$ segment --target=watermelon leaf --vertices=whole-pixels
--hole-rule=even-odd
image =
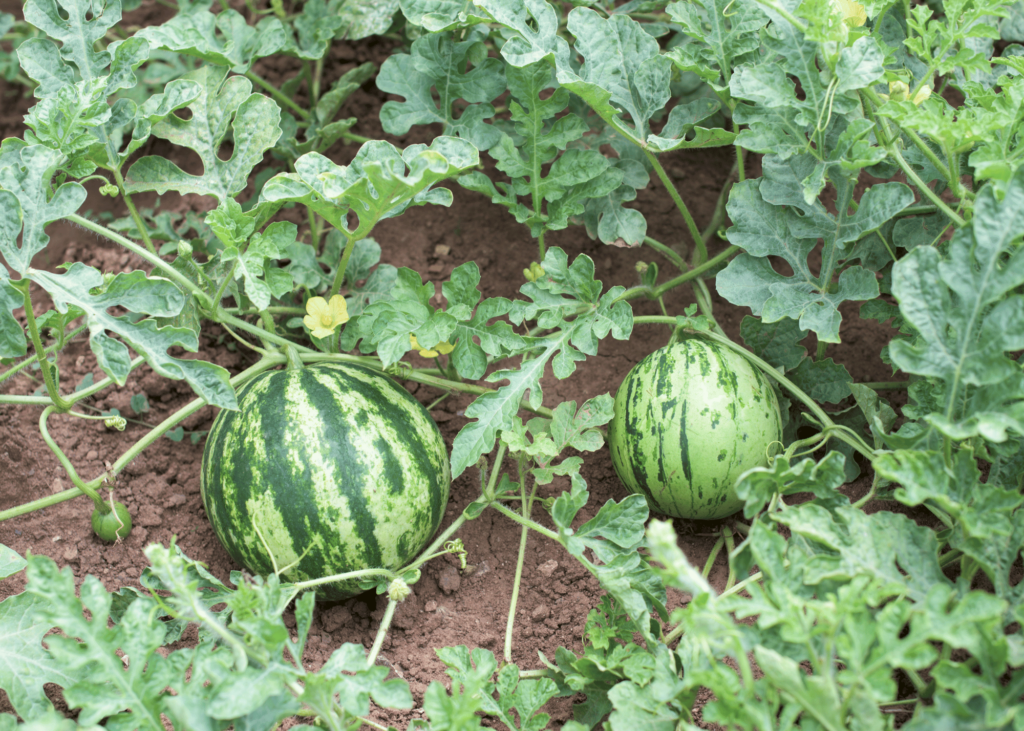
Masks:
[[[536,320],[539,325],[552,331],[546,335],[524,339],[527,351],[533,354],[516,369],[502,369],[489,374],[487,381],[508,380],[508,384],[479,397],[466,408],[466,417],[477,419],[463,428],[456,437],[452,449],[452,470],[454,478],[492,449],[499,430],[509,428],[524,398],[534,410],[541,405],[543,398],[540,381],[550,360],[554,375],[563,380],[575,371],[575,363],[597,353],[598,341],[611,334],[615,339],[627,339],[632,329],[632,312],[627,303],[616,301],[625,288],[617,286],[601,294],[602,284],[594,279],[594,263],[587,255],[579,255],[570,266],[565,251],[553,246],[548,250],[542,265],[545,275],[536,281],[524,284],[519,290],[531,300],[514,300],[509,319],[517,325],[527,320]]]
[[[476,25],[489,20],[488,16],[480,14],[475,5],[466,3],[462,0],[400,0],[400,6],[403,14],[408,22],[421,27],[430,32],[438,32],[451,30],[456,28]]]
[[[25,275],[44,287],[51,295],[58,311],[65,312],[70,305],[83,310],[90,329],[90,345],[101,368],[120,386],[126,382],[131,361],[128,346],[147,359],[154,371],[167,378],[186,380],[196,393],[213,405],[229,409],[237,408],[228,373],[224,368],[205,361],[175,358],[167,354],[168,349],[178,345],[194,353],[198,348],[198,338],[191,329],[169,327],[159,328],[153,318],[147,318],[134,322],[127,316],[118,317],[108,314],[108,307],[121,306],[132,312],[146,313],[156,317],[173,317],[181,311],[185,300],[179,289],[172,283],[158,277],[147,277],[140,271],[119,274],[106,283],[98,270],[76,262],[62,275],[29,268]],[[116,334],[126,342],[122,343],[106,335],[108,331]],[[94,288],[103,288],[95,294]]]
[[[261,192],[260,201],[273,203],[300,202],[348,235],[357,239],[366,237],[379,220],[399,215],[411,206],[430,203],[447,206],[451,204],[451,192],[446,189],[430,189],[434,184],[479,164],[479,153],[471,144],[457,138],[443,136],[434,139],[430,145],[414,144],[402,151],[383,140],[364,143],[349,166],[339,166],[317,152],[304,155],[295,162],[296,173],[280,173],[268,181]],[[351,211],[359,223],[350,231],[346,218]]]
[[[50,600],[26,592],[9,597],[0,603],[0,634],[5,640],[0,650],[0,685],[6,692],[15,711],[25,720],[34,720],[54,708],[43,691],[44,683],[56,683],[63,686],[69,685],[84,677],[83,670],[67,666],[52,656],[43,645],[43,638],[54,626],[42,611]],[[7,566],[12,564],[6,556]]]
[[[480,59],[477,54],[488,34],[486,29],[476,28],[456,43],[452,32],[434,33],[420,37],[412,43],[411,54],[392,54],[382,65],[376,81],[379,90],[406,98],[404,102],[386,101],[380,111],[382,127],[390,134],[403,135],[414,125],[437,123],[442,125],[442,134],[456,136],[472,143],[479,150],[491,149],[499,140],[501,135],[496,128],[484,121],[494,116],[494,108],[490,103],[505,91],[505,77],[501,59],[484,57]],[[461,99],[469,104],[461,105],[460,115],[456,117],[452,104]],[[438,99],[434,99],[431,89],[437,89]],[[469,71],[465,71],[470,58],[473,66]]]
[[[563,87],[580,96],[603,120],[637,145],[646,146],[652,116],[663,108],[671,95],[669,84],[672,73],[672,61],[660,53],[659,43],[633,19],[620,13],[604,19],[592,9],[576,7],[568,15],[568,29],[576,38],[575,50],[584,57],[584,65],[577,74],[568,63],[557,65],[557,79]],[[633,126],[624,125],[620,116],[624,110],[629,116]]]
[[[559,13],[545,0],[477,0],[474,5],[488,13],[494,21],[513,32],[512,36],[501,48],[501,54],[510,66],[518,68],[542,61],[567,66],[570,52],[567,41],[558,35],[559,23]]]
[[[770,466],[754,468],[743,474],[735,487],[736,494],[745,501],[744,514],[748,519],[757,515],[776,494],[780,496],[811,493],[817,498],[817,503],[829,507],[848,504],[850,500],[836,490],[847,481],[844,470],[845,456],[837,451],[830,451],[819,463],[811,459],[802,459],[792,463],[788,457],[781,455],[775,458]]]
[[[0,150],[0,239],[0,250],[9,266],[22,275],[28,270],[35,255],[45,249],[50,240],[45,231],[47,225],[77,211],[85,201],[86,191],[80,184],[73,182],[62,183],[50,196],[48,182],[66,158],[60,151],[43,145],[5,144]],[[21,245],[16,242],[20,231]]]
[[[228,9],[216,15],[204,9],[195,9],[190,12],[180,13],[163,24],[150,26],[139,31],[137,36],[146,39],[153,47],[173,51],[198,58],[207,64],[225,67],[239,74],[245,74],[256,60],[276,53],[286,46],[289,40],[281,21],[274,17],[264,18],[256,28],[249,26],[242,15],[233,9]]]
[[[280,136],[280,109],[274,101],[262,95],[251,93],[252,83],[240,75],[226,78],[228,69],[205,65],[183,77],[199,85],[200,93],[188,106],[193,116],[186,121],[175,115],[169,115],[152,127],[152,135],[195,151],[203,161],[204,173],[197,176],[186,173],[171,161],[159,156],[145,156],[132,165],[126,177],[126,190],[130,193],[152,190],[162,194],[169,190],[213,196],[221,202],[240,193],[247,186],[250,173]],[[230,132],[234,145],[230,160],[222,160],[217,153]]]
[[[65,61],[74,64],[83,80],[89,81],[98,78],[110,64],[111,54],[106,50],[96,50],[95,44],[106,35],[107,31],[121,21],[121,4],[119,0],[100,0],[96,3],[85,0],[27,0],[24,11],[25,20],[45,33],[49,38],[62,42],[59,52],[52,41],[41,38],[31,39],[19,47],[19,60],[23,55],[30,69],[38,69],[46,74],[35,94],[41,98],[53,95],[67,83],[73,83],[74,72],[65,65]]]
[[[896,340],[890,344],[890,359],[903,371],[936,379],[943,387],[940,400],[923,418],[944,434],[960,440],[979,434],[996,443],[1006,440],[1009,431],[1024,433],[1024,412],[1020,411],[1024,385],[1018,364],[1005,353],[1019,349],[1024,341],[1024,299],[1016,291],[1024,281],[1024,258],[1017,243],[1024,221],[1024,170],[1016,172],[1000,202],[990,184],[979,193],[972,226],[957,231],[944,256],[932,247],[917,247],[893,266],[893,292],[899,302],[901,315],[918,333],[912,340]]]
[[[24,299],[22,293],[9,284],[9,276],[5,268],[0,268],[0,358],[12,358],[24,356],[27,352],[27,342],[24,328],[14,315],[14,311],[24,306]],[[2,205],[2,194],[0,194],[0,205]]]
[[[908,187],[900,183],[885,183],[871,189],[863,195],[856,213],[849,215],[845,210],[833,217],[817,199],[808,205],[800,188],[802,173],[810,163],[800,159],[784,163],[777,157],[765,160],[765,177],[738,184],[732,190],[727,208],[734,225],[726,232],[730,242],[745,249],[717,277],[718,291],[732,303],[747,306],[767,324],[786,318],[797,320],[801,329],[815,331],[821,342],[839,342],[840,315],[838,305],[846,300],[871,300],[879,296],[878,283],[874,273],[860,266],[847,266],[833,279],[847,254],[847,244],[873,231],[913,202],[914,196]],[[821,238],[823,242],[822,256],[825,263],[817,276],[809,267],[808,257]],[[792,268],[794,276],[780,275],[770,264],[768,256],[782,257]]]

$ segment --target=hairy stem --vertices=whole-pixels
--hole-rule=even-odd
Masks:
[[[381,649],[388,630],[393,619],[398,602],[389,598],[389,601],[377,632],[373,645],[370,650],[367,657],[367,668],[372,668]]]
[[[210,308],[210,298],[201,288],[156,255],[127,238],[105,227],[76,214],[69,214],[65,219],[92,231],[111,240],[136,254],[159,270],[159,275],[171,280],[177,284],[186,291],[191,293],[207,307]]]
[[[291,110],[301,118],[306,119],[310,118],[310,113],[285,94],[272,84],[250,70],[246,72],[245,77],[252,81],[269,93],[271,97]]]
[[[685,283],[697,278],[742,251],[739,246],[730,246],[712,258],[706,261],[699,266],[684,272],[676,277],[665,282],[653,289],[645,287],[635,287],[628,290],[618,297],[616,301],[625,301],[639,298],[643,296],[660,297],[670,290]]]
[[[700,231],[689,210],[672,181],[655,155],[645,148],[644,153],[654,168],[658,176],[662,181],[683,217],[696,247],[692,263],[695,267],[707,260],[707,251],[705,243]]]
[[[79,476],[70,461],[56,443],[49,433],[47,426],[48,417],[57,410],[52,406],[48,406],[41,412],[39,423],[40,432],[44,441],[58,459],[76,488],[87,495],[93,502],[96,508],[105,513],[110,511],[110,508],[98,493],[91,485],[87,485]]]
[[[335,275],[328,297],[328,299],[340,293],[348,263],[354,249],[356,238],[354,235],[349,235],[346,231],[342,231],[347,240],[345,249]]]
[[[521,582],[529,534],[529,528],[524,524],[521,529],[521,534],[513,585],[506,627],[504,647],[504,658],[507,664],[512,662],[512,649],[515,614]],[[518,462],[521,498],[521,509],[524,519],[530,520],[532,511],[532,493],[528,498],[526,485],[528,473],[525,468],[525,455],[520,454]]]
[[[64,412],[70,409],[71,403],[62,398],[50,364],[45,355],[45,349],[42,343],[37,323],[34,314],[31,296],[31,284],[29,280],[24,279],[10,285],[20,290],[23,296],[25,315],[30,336],[43,376],[48,394],[57,412]]]
[[[137,228],[145,246],[150,253],[157,256],[157,251],[147,231],[144,223],[133,202],[130,194],[126,191],[124,179],[120,171],[116,166],[111,169],[117,185],[131,217]]]
[[[84,324],[75,328],[71,331],[63,336],[63,343],[55,343],[45,348],[44,353],[47,356],[51,355],[61,349],[60,346],[65,345],[84,331],[88,326]],[[36,360],[36,356],[29,357],[0,374],[0,383],[1,383],[12,377],[25,368],[30,366]],[[45,399],[45,403],[50,403],[49,399]],[[0,395],[0,403],[4,397]]]
[[[559,534],[530,519],[525,518],[511,509],[499,502],[494,502],[490,504],[494,509],[512,519],[512,520],[540,533],[553,540],[561,542]]]

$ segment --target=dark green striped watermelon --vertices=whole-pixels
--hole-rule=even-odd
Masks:
[[[695,337],[680,341],[650,354],[630,371],[618,390],[608,436],[614,467],[621,480],[632,492],[644,495],[653,511],[677,518],[711,520],[731,515],[744,505],[733,490],[737,478],[748,469],[766,465],[769,457],[781,447],[782,424],[776,397],[766,378],[743,357],[718,344]]]
[[[284,580],[303,581],[366,568],[400,569],[422,550],[438,529],[449,496],[450,470],[444,441],[428,413],[411,395],[386,376],[361,366],[319,364],[311,367],[268,372],[256,377],[237,392],[239,411],[220,411],[209,433],[203,459],[201,482],[203,502],[216,534],[231,556],[253,573],[265,575],[274,571],[269,549]],[[319,597],[341,599],[360,591],[353,581],[316,587]]]

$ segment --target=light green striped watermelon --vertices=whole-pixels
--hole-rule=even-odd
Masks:
[[[694,337],[672,344],[649,355],[630,371],[617,392],[608,437],[614,467],[621,480],[632,492],[644,495],[653,511],[677,518],[709,520],[728,516],[743,507],[733,488],[738,477],[748,469],[766,465],[769,457],[781,447],[782,422],[776,397],[767,379],[742,356],[713,342]]]
[[[366,568],[400,569],[422,550],[438,529],[449,496],[450,470],[444,441],[428,413],[412,396],[385,375],[357,365],[318,364],[311,367],[268,372],[256,377],[237,392],[239,411],[221,411],[212,426],[204,452],[201,479],[202,499],[215,533],[233,558],[255,574],[267,575],[275,570],[269,551],[286,581],[303,581]],[[360,591],[352,581],[317,586],[318,597],[339,600]]]

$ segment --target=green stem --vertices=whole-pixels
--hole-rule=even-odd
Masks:
[[[662,296],[671,289],[699,277],[706,272],[714,268],[726,260],[743,251],[737,246],[730,246],[709,260],[652,289],[645,287],[635,287],[628,290],[618,297],[616,302],[630,300],[645,296],[656,298]]]
[[[226,325],[230,325],[250,333],[258,337],[281,347],[293,347],[301,353],[309,354],[317,352],[310,348],[273,333],[269,333],[264,329],[228,314],[223,308],[217,308],[217,315],[216,320]]]
[[[693,260],[694,266],[699,265],[707,260],[707,249],[700,231],[689,210],[675,186],[660,163],[657,157],[648,150],[644,149],[645,154],[672,198],[683,217],[696,247]]]
[[[59,447],[49,433],[47,426],[47,418],[57,410],[52,405],[45,407],[40,416],[39,427],[43,440],[55,455],[78,490],[86,494],[93,502],[96,508],[105,513],[110,511],[110,508],[98,493],[91,485],[87,485],[80,477],[68,458]]]
[[[390,599],[389,601],[379,627],[373,644],[367,657],[366,668],[372,668],[381,649],[388,630],[393,619],[398,602]]]
[[[45,348],[44,353],[48,356],[59,350],[61,345],[65,345],[85,330],[87,329],[88,325],[84,324],[79,326],[63,336],[63,343],[55,343]],[[36,356],[29,357],[0,374],[0,383],[4,382],[16,374],[36,361]],[[2,403],[4,396],[0,395],[0,403]],[[49,399],[45,399],[45,404],[50,403]]]
[[[723,538],[727,549],[727,562],[729,566],[726,587],[726,591],[733,586],[735,582],[735,571],[731,561],[731,557],[735,550],[735,545],[732,532],[727,524],[722,527]]]
[[[879,138],[888,153],[924,196],[928,198],[934,205],[959,227],[963,227],[967,223],[943,201],[920,177],[905,160],[892,139],[884,140],[880,136]],[[864,98],[864,107],[870,121],[874,122],[881,130],[883,122],[875,116],[875,106],[879,105],[882,101],[872,89],[866,88],[860,91]]]
[[[966,225],[966,221],[950,208],[945,203],[916,173],[905,160],[897,148],[893,145],[889,151],[905,174],[911,180],[921,193],[931,200],[936,206],[940,210],[958,227],[962,227]]]
[[[521,529],[521,535],[506,627],[504,647],[504,658],[506,663],[512,663],[512,649],[515,615],[529,535],[529,528],[525,523]],[[528,473],[525,468],[524,462],[525,456],[520,453],[519,462],[519,469],[520,487],[522,503],[521,508],[523,518],[529,521],[532,510],[532,495],[528,499],[526,486]]]
[[[438,552],[438,548],[444,545],[461,527],[468,519],[462,512],[450,526],[435,539],[428,548],[421,552],[420,557],[397,572],[400,575],[416,569],[431,558]]]
[[[312,208],[307,207],[307,217],[310,234],[310,241],[317,255],[321,254],[320,245],[320,231],[317,225],[316,220],[317,217]]]
[[[681,284],[699,277],[706,272],[712,269],[741,251],[738,246],[730,246],[709,260],[704,262],[700,265],[658,286],[654,291],[654,296],[661,296],[671,289]],[[626,299],[625,294],[618,299]]]
[[[372,138],[365,137],[360,135],[349,132],[346,132],[341,135],[341,138],[347,141],[362,144],[372,141]]]
[[[298,315],[303,316],[307,314],[304,308],[288,306],[269,306],[265,311],[271,314],[277,314]],[[253,308],[243,308],[232,307],[228,308],[222,308],[223,311],[234,316],[259,314],[261,312]]]
[[[70,214],[64,218],[69,221],[88,229],[115,242],[136,254],[160,270],[160,275],[173,281],[186,291],[191,293],[207,307],[210,307],[210,298],[201,288],[156,255],[127,238],[103,226],[76,214]]]
[[[710,293],[704,280],[700,279],[695,279],[693,289],[697,302],[698,306],[702,313],[711,323],[712,329],[722,336],[727,338],[727,336],[713,315],[713,311]]]
[[[157,255],[157,251],[147,231],[144,223],[133,202],[130,194],[126,191],[124,179],[120,171],[116,166],[110,169],[114,176],[117,185],[131,217],[134,222],[147,249],[153,256]]]
[[[541,668],[539,669],[534,669],[520,670],[519,675],[519,679],[538,679],[551,676],[551,671],[547,668]]]
[[[706,245],[712,238],[717,236],[718,229],[724,224],[726,219],[728,199],[732,188],[738,180],[742,181],[742,177],[739,177],[740,169],[735,164],[732,170],[719,194],[711,219],[702,234],[702,238]]]
[[[675,250],[668,246],[655,240],[649,236],[645,236],[644,243],[659,252],[673,264],[678,269],[683,272],[687,272],[689,268],[686,264],[684,260]]]
[[[819,362],[823,360],[825,356],[828,344],[827,342],[819,340],[817,343],[815,361]]]
[[[559,534],[530,519],[526,519],[500,502],[494,502],[490,504],[494,509],[512,519],[512,520],[538,532],[555,541],[561,542]]]
[[[498,448],[495,458],[494,465],[490,475],[487,479],[482,491],[483,496],[486,500],[491,501],[495,500],[495,495],[494,491],[503,462],[507,446],[504,442],[500,442]],[[484,466],[481,475],[482,482],[485,476],[486,466]]]
[[[112,479],[143,451],[170,429],[208,404],[205,399],[198,398],[177,411],[155,427],[117,459],[109,470],[84,485],[95,490]],[[74,498],[82,494],[82,490],[77,487],[0,512],[0,522],[15,517]],[[258,373],[285,362],[284,354],[275,353],[265,357],[249,368],[229,380],[234,388],[245,382]],[[82,392],[75,395],[80,398],[84,397]]]
[[[339,264],[328,296],[328,300],[335,295],[339,294],[344,278],[348,263],[354,249],[355,241],[355,236],[349,235],[346,231],[342,230],[347,239],[346,246]]]
[[[859,509],[873,500],[877,491],[879,476],[876,471],[873,476],[872,483],[868,492],[860,499],[853,503],[853,507]]]
[[[951,171],[936,154],[913,129],[899,128],[910,138],[913,143],[925,156],[933,165],[947,180],[952,182]]]
[[[63,399],[59,392],[59,387],[54,378],[51,366],[45,355],[45,349],[42,343],[37,323],[34,315],[31,294],[31,284],[29,280],[23,279],[16,282],[11,282],[11,285],[20,290],[23,296],[25,315],[30,336],[43,376],[48,394],[56,410],[60,412],[69,411],[71,403]]]
[[[737,163],[737,174],[739,182],[745,182],[745,158],[746,150],[742,148],[738,145],[734,145],[736,151]],[[734,117],[733,122],[733,132],[738,135],[740,131],[739,126]]]
[[[320,92],[324,63],[324,58],[322,57],[316,60],[312,86],[312,105],[315,107],[320,98]]]
[[[908,389],[911,382],[909,381],[892,381],[888,382],[865,382],[860,385],[870,388],[875,391],[886,390],[901,390]]]
[[[701,574],[704,579],[708,579],[714,563],[724,545],[724,535],[720,535],[718,539],[713,546]]]
[[[297,591],[308,590],[329,583],[381,576],[390,578],[394,578],[395,573],[389,570],[381,568],[370,568],[298,582],[292,585]]]
[[[215,308],[219,307],[227,287],[234,277],[234,272],[238,262],[237,257],[232,263],[222,280],[217,290],[212,299],[212,306]]]
[[[278,89],[272,84],[250,70],[246,72],[245,77],[257,84],[270,94],[276,101],[290,109],[303,119],[309,119],[310,113],[299,105],[293,100]]]

